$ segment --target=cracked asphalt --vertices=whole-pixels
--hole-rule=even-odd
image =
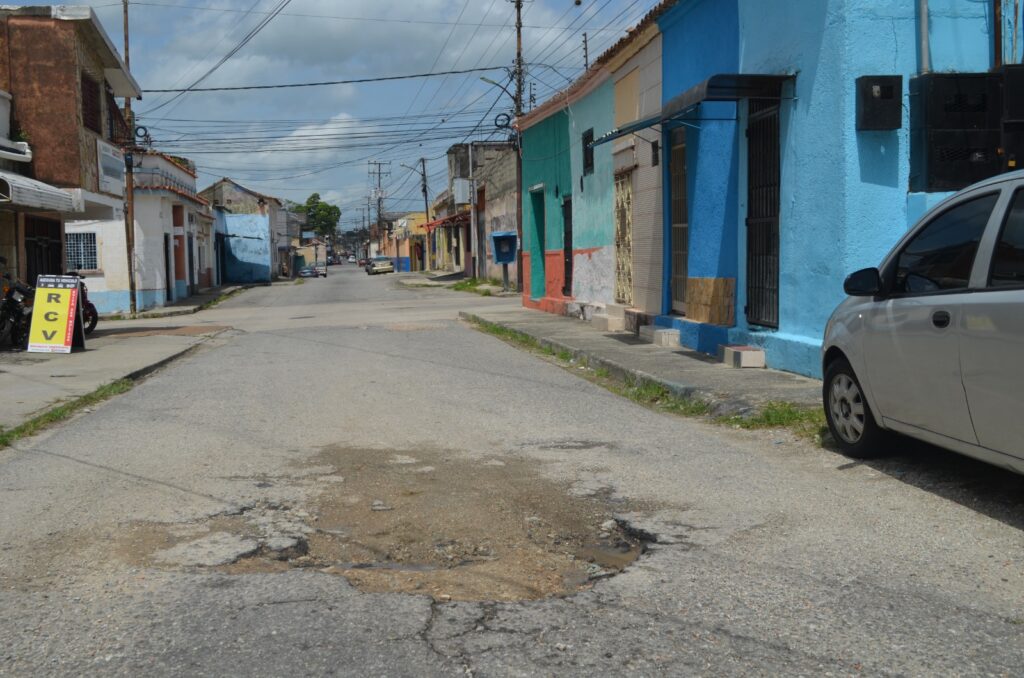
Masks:
[[[191,319],[189,323],[231,326],[198,351],[153,375],[128,393],[0,454],[0,675],[625,675],[1019,675],[1024,664],[1024,479],[926,446],[908,443],[892,458],[860,464],[777,431],[746,432],[653,412],[457,321],[457,311],[517,302],[433,289],[401,289],[393,276],[370,277],[344,266],[325,279],[253,289]],[[326,449],[378,450],[383,457],[407,458],[427,449],[470,467],[505,460],[536,475],[535,490],[548,498],[593,499],[631,529],[656,537],[648,552],[619,575],[576,586],[575,593],[532,600],[447,599],[413,592],[363,592],[335,573],[294,565],[271,571],[225,571],[196,559],[161,565],[140,557],[132,532],[160,526],[159,553],[206,534],[204,525],[255,506],[286,505],[311,517],[325,487],[345,488],[365,500],[388,500],[389,520],[400,520],[403,503],[358,486],[359,478],[322,463]],[[474,475],[433,471],[438,492],[467,492]],[[110,324],[111,329],[161,326],[154,320]],[[489,487],[495,503],[508,499]]]

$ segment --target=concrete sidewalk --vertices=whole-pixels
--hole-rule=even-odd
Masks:
[[[676,395],[707,400],[712,406],[712,413],[717,416],[752,413],[770,401],[790,402],[800,406],[817,407],[821,402],[821,381],[771,369],[739,369],[725,366],[711,357],[681,347],[663,348],[639,340],[629,333],[617,332],[605,333],[580,320],[523,308],[510,308],[483,312],[461,312],[459,316],[466,320],[487,322],[528,335],[544,346],[557,351],[568,351],[576,358],[586,358],[590,367],[604,367],[615,377],[641,379],[661,384]]]
[[[124,378],[139,378],[168,363],[187,354],[201,344],[229,328],[210,324],[146,326],[134,320],[102,322],[86,342],[86,350],[69,354],[44,354],[12,351],[0,352],[0,391],[6,395],[0,402],[0,427],[11,428],[67,400],[87,394],[102,386]]]
[[[241,290],[248,289],[252,285],[226,285],[221,287],[209,288],[187,298],[161,307],[157,307],[136,313],[135,318],[159,318],[193,314],[198,312],[207,304],[221,297]],[[120,319],[124,318],[126,314],[102,314],[100,320]]]

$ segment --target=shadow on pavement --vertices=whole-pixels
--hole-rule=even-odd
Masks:
[[[892,445],[893,454],[872,460],[852,460],[839,468],[843,470],[864,465],[909,485],[936,495],[1020,530],[1024,531],[1024,476],[1002,468],[903,436],[895,436]]]

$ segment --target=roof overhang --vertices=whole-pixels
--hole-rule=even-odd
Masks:
[[[796,76],[789,75],[738,74],[717,74],[678,95],[664,104],[660,114],[613,130],[594,141],[592,145],[596,146],[660,123],[679,118],[692,110],[701,103],[708,101],[737,101],[741,99],[767,99],[780,100],[782,96],[782,85]]]
[[[12,173],[0,171],[0,204],[17,209],[51,211],[66,213],[78,212],[72,194],[54,186]]]
[[[0,5],[0,13],[12,16],[25,16],[44,17],[66,21],[74,21],[86,26],[87,36],[91,45],[95,48],[101,59],[106,79],[113,89],[114,95],[120,97],[141,98],[142,90],[131,74],[92,8],[86,5],[56,5],[22,6]]]
[[[470,222],[470,215],[467,213],[459,213],[434,220],[424,225],[428,232],[430,232],[439,227],[455,226]]]

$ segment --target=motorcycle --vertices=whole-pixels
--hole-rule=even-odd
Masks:
[[[4,273],[2,277],[2,298],[0,298],[0,336],[8,339],[13,347],[22,348],[27,347],[31,323],[32,303],[34,296],[34,289],[13,279],[9,273]]]
[[[88,288],[84,281],[85,276],[75,271],[71,271],[67,275],[76,276],[81,280],[80,285],[80,296],[78,302],[82,312],[83,328],[85,335],[91,334],[96,327],[98,320],[98,313],[95,306],[88,298]]]

